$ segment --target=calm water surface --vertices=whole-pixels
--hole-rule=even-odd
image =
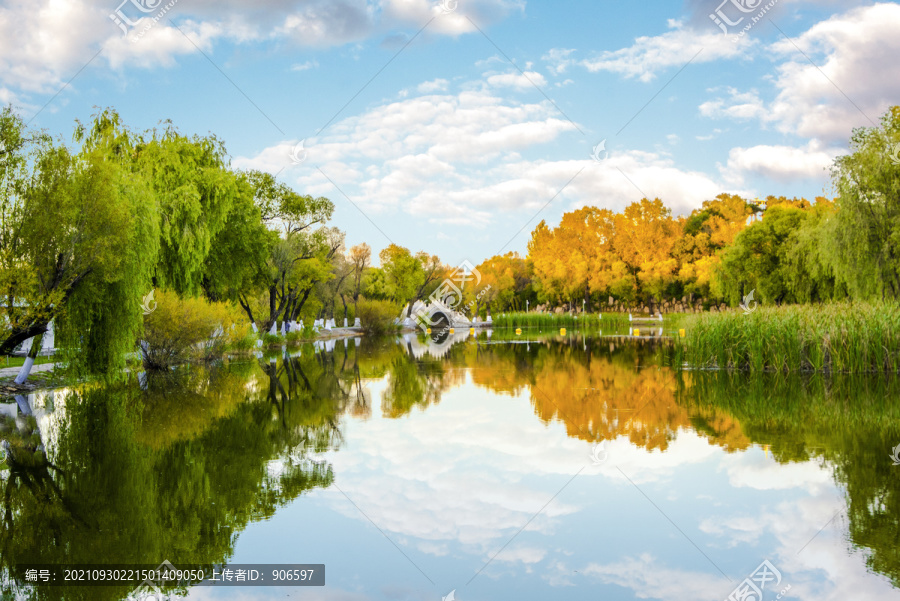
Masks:
[[[2,475],[0,549],[4,599],[125,599],[129,587],[67,588],[28,584],[21,565],[44,563],[159,563],[166,558],[181,569],[226,563],[325,563],[327,585],[319,588],[195,587],[169,592],[188,599],[412,600],[475,600],[726,599],[766,560],[773,570],[764,579],[763,599],[853,600],[900,599],[900,466],[893,465],[892,449],[900,443],[900,387],[894,378],[754,375],[672,370],[665,345],[648,339],[548,335],[528,330],[523,336],[459,334],[437,345],[418,337],[309,346],[269,356],[106,386],[96,384],[2,401],[0,423],[18,458]]]

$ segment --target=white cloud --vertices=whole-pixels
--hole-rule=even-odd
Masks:
[[[900,53],[900,5],[889,3],[855,9],[817,24],[791,42],[784,39],[772,45],[772,50],[793,59],[780,67],[776,84],[781,91],[772,106],[773,117],[783,131],[792,131],[802,136],[841,141],[848,139],[853,126],[870,125],[900,96],[900,61],[895,60]],[[810,64],[804,56],[798,56],[797,46],[819,64],[820,69]]]
[[[703,103],[698,107],[702,116],[713,118],[728,118],[737,120],[754,119],[765,119],[766,109],[764,102],[760,99],[757,91],[753,90],[746,92],[742,92],[730,86],[726,91],[728,95],[728,99],[720,97]]]
[[[637,38],[632,46],[614,51],[605,51],[594,57],[584,60],[580,63],[592,72],[605,71],[621,74],[627,78],[635,78],[647,82],[653,80],[659,71],[676,66],[680,67],[693,59],[694,63],[708,62],[723,59],[744,58],[747,54],[748,49],[756,43],[748,38],[735,42],[718,32],[701,32],[685,27],[682,23],[669,20],[669,26],[672,30],[657,36],[644,36]]]
[[[239,44],[275,41],[310,47],[326,47],[361,41],[397,29],[419,28],[434,17],[427,33],[454,35],[475,31],[472,21],[484,27],[504,19],[513,11],[524,9],[524,2],[516,0],[468,0],[450,14],[442,15],[439,3],[431,0],[354,0],[268,0],[252,3],[241,0],[179,0],[170,9],[167,2],[159,3],[154,11],[142,12],[131,3],[120,3],[103,0],[12,0],[0,6],[0,85],[28,92],[53,93],[102,48],[103,52],[96,60],[118,69],[128,66],[147,68],[171,66],[177,56],[197,52],[197,48],[167,21],[170,17],[205,52],[220,39]],[[109,15],[120,9],[119,21],[126,19],[136,26],[128,28],[128,39]],[[142,37],[139,32],[152,24]],[[155,22],[161,11],[166,12]]]
[[[591,563],[581,570],[588,578],[595,578],[607,584],[612,584],[633,590],[636,596],[643,599],[715,599],[721,597],[721,575],[696,572],[695,573],[664,567],[650,554],[643,554],[637,558],[627,557],[617,562],[609,564]]]
[[[510,87],[520,89],[525,89],[535,87],[543,88],[548,83],[543,75],[537,72],[531,71],[525,71],[521,72],[511,72],[500,74],[488,75],[486,80],[488,85],[496,87]]]
[[[316,60],[308,60],[304,62],[296,64],[291,67],[291,71],[303,71],[316,68],[320,65]]]
[[[300,188],[311,194],[340,196],[333,186],[314,166],[318,166],[365,212],[399,211],[434,222],[482,227],[505,220],[507,215],[533,215],[560,193],[554,204],[573,208],[596,203],[618,211],[645,195],[660,198],[678,214],[687,213],[723,191],[723,185],[701,172],[680,170],[672,158],[658,153],[614,149],[608,160],[594,163],[580,143],[572,149],[573,158],[524,158],[522,154],[561,139],[576,128],[548,102],[523,103],[501,97],[482,85],[456,93],[402,98],[336,123],[322,139],[307,140],[308,160],[299,167],[291,166],[289,155],[295,141],[286,141],[265,149],[253,157],[234,158],[234,167],[263,169],[274,173],[282,170]]]
[[[547,68],[553,75],[560,75],[565,73],[569,66],[575,63],[575,60],[569,56],[576,50],[561,48],[553,48],[545,55],[540,59],[548,63]]]
[[[449,83],[447,79],[438,78],[433,80],[422,83],[417,86],[417,91],[424,94],[440,91],[446,91]]]
[[[900,53],[900,4],[882,3],[851,10],[818,23],[792,40],[781,39],[768,48],[769,53],[786,61],[779,65],[773,83],[778,92],[774,100],[766,104],[754,89],[744,93],[729,88],[727,98],[717,98],[700,105],[701,114],[712,118],[757,119],[764,125],[773,124],[781,132],[832,142],[846,142],[854,127],[875,125],[885,111],[900,98],[900,61],[895,60]]]
[[[824,182],[828,176],[828,169],[833,163],[834,158],[843,151],[835,148],[825,149],[818,143],[813,141],[803,147],[760,145],[747,148],[737,147],[730,150],[727,166],[722,169],[723,177],[735,183],[742,182],[747,176],[756,175],[783,183],[788,183],[806,179],[820,179]]]

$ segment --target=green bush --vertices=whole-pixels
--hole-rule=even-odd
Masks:
[[[229,350],[240,351],[246,351],[254,349],[256,345],[256,341],[258,340],[258,336],[251,330],[246,335],[241,338],[234,340],[229,347]]]
[[[398,329],[394,322],[399,313],[400,308],[392,302],[386,301],[371,300],[360,298],[358,308],[358,316],[360,319],[362,328],[367,334],[376,335],[381,335],[391,333]]]
[[[144,367],[149,370],[162,369],[196,358],[207,360],[221,356],[227,348],[248,336],[250,326],[235,307],[224,303],[211,303],[202,298],[181,298],[174,292],[161,290],[156,293],[157,308],[144,317],[144,334],[140,346]]]
[[[304,335],[303,331],[298,330],[294,330],[286,333],[285,338],[286,342],[292,344],[300,341],[304,339]]]
[[[267,333],[262,336],[263,344],[266,347],[281,345],[285,340],[279,335],[269,334]]]

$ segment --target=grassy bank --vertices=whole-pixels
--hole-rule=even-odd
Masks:
[[[676,339],[676,360],[694,367],[736,369],[754,371],[818,371],[855,373],[900,371],[900,306],[896,303],[829,303],[829,304],[774,307],[760,307],[747,315],[740,311],[693,315],[684,319],[683,324],[688,336]]]
[[[629,322],[627,314],[613,313],[603,313],[602,318],[595,314],[578,315],[526,312],[500,314],[493,317],[493,328],[517,328],[538,327],[550,329],[562,328],[577,329],[592,329],[613,328],[623,326],[627,326]]]

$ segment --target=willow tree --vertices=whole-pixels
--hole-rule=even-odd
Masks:
[[[109,113],[96,117],[90,136],[79,126],[74,139],[82,145],[74,151],[42,134],[29,134],[20,120],[8,109],[2,116],[3,139],[16,139],[12,168],[3,172],[0,254],[3,258],[4,310],[7,318],[0,344],[0,353],[9,353],[21,342],[45,332],[50,322],[57,320],[57,344],[75,371],[106,372],[124,364],[124,353],[131,349],[142,324],[141,297],[149,289],[150,273],[156,259],[158,240],[157,210],[146,179],[133,171],[127,159],[130,136]]]
[[[832,172],[838,210],[833,221],[833,235],[830,248],[838,278],[848,286],[852,296],[860,298],[900,298],[900,164],[896,163],[900,155],[900,106],[894,106],[883,116],[880,127],[856,129],[851,139],[852,154],[836,158]]]
[[[157,286],[176,290],[179,294],[193,296],[203,292],[204,274],[217,237],[224,229],[242,195],[250,193],[240,183],[239,175],[230,170],[227,161],[227,154],[222,142],[213,136],[204,137],[183,135],[169,124],[164,131],[152,131],[137,140],[135,146],[135,169],[147,177],[158,202],[159,212],[159,255],[154,276]],[[253,220],[252,209],[245,203],[239,207],[241,218]]]

